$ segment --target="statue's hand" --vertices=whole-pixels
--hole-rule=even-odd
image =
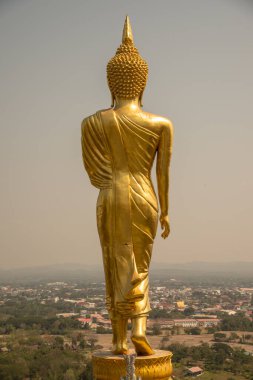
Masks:
[[[170,232],[170,226],[169,219],[168,215],[163,216],[162,214],[160,217],[160,219],[161,227],[163,231],[161,235],[165,240],[168,236]]]

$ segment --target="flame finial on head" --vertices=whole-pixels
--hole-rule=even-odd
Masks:
[[[123,44],[126,43],[127,40],[131,40],[130,41],[134,42],[133,39],[133,35],[131,26],[129,16],[127,15],[125,20],[123,32],[122,37],[122,42]]]
[[[142,94],[146,84],[148,72],[148,66],[145,60],[140,55],[137,49],[134,45],[132,31],[128,15],[125,20],[122,38],[122,43],[116,52],[115,56],[108,62],[107,69],[107,78],[112,97],[112,107],[116,96],[125,99],[132,99],[138,96],[141,102]]]

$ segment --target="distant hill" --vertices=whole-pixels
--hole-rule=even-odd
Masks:
[[[253,262],[241,262],[236,262],[198,262],[176,263],[153,263],[151,266],[151,275],[152,279],[170,277],[175,278],[181,280],[194,280],[198,281],[200,280],[204,280],[208,282],[217,280],[220,282],[223,280],[248,280],[246,281],[252,280],[253,283]]]
[[[151,270],[150,272],[152,280],[161,279],[173,279],[185,281],[205,281],[209,282],[227,280],[253,280],[253,262],[237,262],[221,263],[199,262],[177,263],[159,263],[153,262],[151,265]],[[86,282],[97,281],[102,281],[104,277],[102,264],[101,262],[97,265],[88,265],[77,263],[67,263],[44,266],[31,267],[10,269],[6,270],[0,270],[0,283],[13,282],[35,282],[56,281],[73,280]]]
[[[152,268],[156,270],[167,268],[165,269],[176,269],[197,272],[212,273],[232,273],[253,274],[253,262],[223,262],[217,263],[219,262],[209,262],[195,261],[197,262],[175,263],[152,263]]]
[[[95,266],[73,263],[66,263],[62,264],[57,264],[45,266],[28,267],[3,270],[0,270],[0,284],[7,281],[14,282],[39,282],[48,281],[81,280],[89,282],[92,281],[101,281],[103,278],[103,269],[101,265]]]

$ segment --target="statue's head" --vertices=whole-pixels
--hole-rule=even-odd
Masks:
[[[132,32],[130,22],[128,16],[126,18],[123,32],[122,43],[116,52],[115,56],[108,62],[107,69],[107,78],[112,97],[112,106],[114,105],[114,101],[116,97],[124,99],[133,99],[139,96],[140,104],[141,104],[142,95],[146,85],[148,73],[148,66],[145,60],[140,55],[137,49],[134,45]]]

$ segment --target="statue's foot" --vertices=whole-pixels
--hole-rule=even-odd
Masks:
[[[128,349],[127,344],[126,342],[116,342],[118,343],[114,344],[112,350],[113,354],[118,355],[123,355],[128,353]]]
[[[127,329],[128,319],[127,319],[120,316],[113,322],[115,322],[113,326],[113,345],[112,352],[116,355],[121,355],[126,354],[128,353],[127,334]]]
[[[147,339],[146,334],[147,317],[145,316],[141,316],[132,319],[132,334],[131,339],[135,347],[135,348],[137,355],[142,356],[147,356],[155,354],[149,343]]]
[[[137,355],[142,356],[149,356],[154,354],[154,352],[151,347],[145,335],[141,335],[133,334],[131,338],[132,341],[135,347],[135,348]]]

